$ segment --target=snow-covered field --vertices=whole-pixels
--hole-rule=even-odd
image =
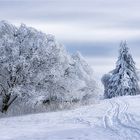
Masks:
[[[19,117],[3,118],[0,119],[0,140],[139,140],[140,138],[140,96],[125,96],[127,97],[122,97],[105,100],[100,101],[100,102],[93,105],[81,107],[73,110],[66,111],[62,111],[50,113],[44,113],[22,116]]]

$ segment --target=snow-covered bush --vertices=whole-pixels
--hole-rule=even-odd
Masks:
[[[97,93],[97,86],[93,76],[92,70],[86,62],[79,53],[72,56],[68,54],[63,46],[58,43],[52,35],[47,35],[41,32],[22,24],[19,28],[12,25],[2,20],[0,23],[0,84],[1,112],[5,112],[12,109],[13,110],[20,106],[20,109],[28,106],[28,111],[30,107],[31,108],[35,108],[35,106],[45,105],[48,106],[51,102],[55,103],[62,102],[74,102],[87,100],[95,97]],[[32,112],[31,110],[27,112]]]
[[[108,74],[106,74],[102,77],[102,81],[104,85],[105,90],[104,93],[104,97],[106,98],[110,98],[118,96],[131,95],[135,95],[140,94],[140,90],[138,84],[138,77],[136,71],[135,62],[134,62],[132,57],[130,53],[129,52],[129,48],[127,46],[126,42],[122,42],[120,46],[120,48],[118,60],[116,64],[116,68]]]

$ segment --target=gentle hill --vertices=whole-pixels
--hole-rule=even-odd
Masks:
[[[136,96],[129,96],[114,98],[113,99],[103,100],[96,104],[75,109],[75,110],[64,111],[49,113],[45,113],[29,115],[19,117],[15,117],[7,118],[0,119],[0,140],[58,140],[139,140],[140,136],[140,105],[139,103],[140,99],[140,95]]]

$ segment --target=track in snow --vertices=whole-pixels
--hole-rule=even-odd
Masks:
[[[139,96],[129,97],[131,96],[125,97],[120,97],[112,99],[106,100],[102,100],[98,103],[93,105],[87,106],[83,106],[79,108],[72,110],[54,112],[46,113],[33,114],[22,116],[17,117],[1,118],[0,121],[0,140],[71,140],[128,140],[140,140],[140,94]]]
[[[140,138],[140,128],[136,127],[138,122],[135,121],[137,120],[135,120],[133,115],[127,113],[127,108],[128,110],[129,104],[127,102],[123,101],[120,99],[116,99],[114,100],[110,100],[109,103],[110,101],[111,108],[108,109],[110,110],[108,110],[103,118],[104,127],[107,129],[108,129],[112,132],[117,134],[118,135],[118,139],[133,140],[131,139],[135,140],[139,140]]]

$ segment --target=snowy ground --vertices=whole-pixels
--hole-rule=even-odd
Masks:
[[[97,104],[83,107],[74,110],[57,112],[51,113],[45,113],[29,115],[18,117],[4,118],[0,119],[0,140],[139,140],[140,138],[140,96],[136,96],[132,97],[121,97],[108,100],[104,100]]]

